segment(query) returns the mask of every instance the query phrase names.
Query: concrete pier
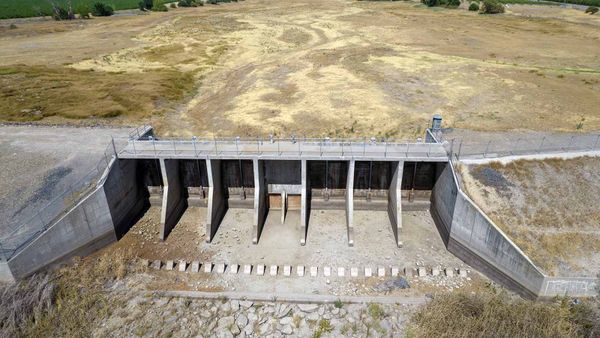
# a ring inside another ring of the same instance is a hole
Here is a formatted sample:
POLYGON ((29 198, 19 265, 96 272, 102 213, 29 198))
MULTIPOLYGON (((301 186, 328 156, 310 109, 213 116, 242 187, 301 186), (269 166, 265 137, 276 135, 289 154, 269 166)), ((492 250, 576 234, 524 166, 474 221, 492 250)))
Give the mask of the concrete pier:
POLYGON ((264 167, 257 158, 253 160, 254 184, 254 209, 253 232, 254 236, 252 240, 253 244, 257 244, 260 238, 268 210, 267 207, 267 191, 264 174, 264 167))
POLYGON ((213 160, 209 159, 207 162, 207 169, 209 184, 208 204, 206 230, 206 241, 211 242, 218 228, 220 223, 223 218, 228 207, 226 193, 223 187, 221 173, 221 160, 213 160))
POLYGON ((404 161, 399 161, 393 165, 393 174, 389 190, 388 199, 388 212, 390 217, 390 221, 396 240, 397 246, 402 248, 401 234, 400 234, 402 227, 402 218, 401 211, 402 213, 401 192, 403 175, 404 161))
POLYGON ((354 192, 354 181, 355 161, 351 160, 349 163, 348 169, 346 189, 346 219, 348 242, 349 247, 354 245, 353 213, 354 207, 354 192))
POLYGON ((161 222, 160 239, 165 240, 168 235, 178 222, 187 207, 187 202, 184 194, 184 190, 180 176, 180 160, 172 160, 160 159, 160 166, 164 184, 163 191, 163 195, 161 213, 161 222))

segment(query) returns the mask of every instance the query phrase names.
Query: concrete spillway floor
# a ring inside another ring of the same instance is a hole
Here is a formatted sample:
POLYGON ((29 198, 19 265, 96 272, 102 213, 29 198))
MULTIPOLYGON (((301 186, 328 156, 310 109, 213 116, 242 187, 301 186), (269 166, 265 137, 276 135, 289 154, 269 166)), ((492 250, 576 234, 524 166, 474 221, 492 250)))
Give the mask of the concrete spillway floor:
POLYGON ((205 222, 206 208, 189 208, 166 240, 162 243, 158 238, 160 208, 153 207, 146 214, 122 239, 128 246, 138 251, 141 257, 151 259, 181 259, 243 264, 265 264, 318 266, 347 267, 382 266, 415 267, 417 263, 431 267, 462 266, 461 262, 446 250, 428 211, 413 211, 403 213, 404 229, 401 234, 405 247, 397 248, 386 211, 355 211, 355 246, 348 247, 344 210, 312 210, 306 245, 300 246, 301 231, 298 211, 289 211, 284 224, 281 224, 281 215, 279 210, 271 210, 268 216, 258 245, 252 244, 252 222, 253 210, 245 209, 229 209, 211 243, 205 243, 205 222))

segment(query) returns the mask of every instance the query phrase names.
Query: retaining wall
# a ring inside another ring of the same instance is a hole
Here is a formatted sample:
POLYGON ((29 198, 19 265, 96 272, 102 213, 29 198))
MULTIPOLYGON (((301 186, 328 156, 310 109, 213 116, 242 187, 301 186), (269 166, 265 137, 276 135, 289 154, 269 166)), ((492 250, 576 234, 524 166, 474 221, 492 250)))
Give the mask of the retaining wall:
POLYGON ((592 278, 553 278, 545 276, 525 254, 479 209, 459 187, 451 164, 448 164, 440 176, 432 192, 431 205, 432 216, 448 250, 455 255, 491 279, 514 291, 524 297, 532 299, 551 297, 558 295, 585 296, 595 296, 596 279, 592 278))

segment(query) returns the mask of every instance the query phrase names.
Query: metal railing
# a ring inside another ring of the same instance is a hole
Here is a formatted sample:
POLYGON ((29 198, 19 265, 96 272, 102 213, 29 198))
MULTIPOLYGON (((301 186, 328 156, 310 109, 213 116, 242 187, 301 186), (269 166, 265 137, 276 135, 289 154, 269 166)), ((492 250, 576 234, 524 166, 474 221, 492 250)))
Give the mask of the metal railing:
POLYGON ((461 139, 454 139, 446 140, 445 147, 448 152, 449 156, 455 160, 466 159, 475 159, 496 158, 500 157, 545 154, 556 153, 600 151, 600 134, 587 134, 583 135, 558 135, 526 138, 524 137, 519 137, 512 140, 500 140, 477 142, 465 142, 461 139))
POLYGON ((7 260, 11 258, 51 225, 71 207, 80 201, 82 197, 94 190, 103 173, 109 165, 113 157, 116 156, 117 146, 113 140, 106 146, 102 156, 93 168, 81 178, 69 185, 31 216, 23 220, 18 220, 10 223, 4 226, 0 230, 0 260, 7 260))
POLYGON ((313 139, 305 138, 259 139, 224 138, 206 139, 193 138, 189 140, 175 139, 151 139, 145 140, 130 139, 127 146, 118 153, 121 157, 177 157, 236 156, 246 156, 303 157, 324 157, 331 156, 355 158, 360 157, 404 158, 409 157, 444 157, 446 153, 440 144, 433 142, 402 142, 372 139, 313 139))

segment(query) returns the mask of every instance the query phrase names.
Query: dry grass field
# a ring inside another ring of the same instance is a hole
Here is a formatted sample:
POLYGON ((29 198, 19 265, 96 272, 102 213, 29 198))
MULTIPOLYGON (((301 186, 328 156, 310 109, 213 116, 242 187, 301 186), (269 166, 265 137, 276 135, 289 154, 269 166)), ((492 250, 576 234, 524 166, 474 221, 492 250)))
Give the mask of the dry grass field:
POLYGON ((600 215, 596 196, 600 196, 600 157, 582 157, 568 160, 552 159, 533 161, 520 160, 504 165, 494 162, 489 165, 462 166, 461 170, 466 190, 471 197, 534 262, 546 272, 552 275, 567 276, 596 276, 600 271, 600 215))
POLYGON ((0 119, 6 121, 39 121, 49 123, 120 124, 153 123, 164 136, 212 135, 303 134, 314 136, 381 136, 398 138, 420 136, 433 113, 443 113, 447 126, 480 130, 503 130, 526 129, 566 131, 600 129, 598 109, 600 85, 600 17, 587 15, 580 11, 552 6, 511 6, 505 15, 485 16, 459 9, 428 9, 414 2, 317 1, 313 0, 285 1, 248 0, 242 2, 183 9, 145 15, 133 15, 68 22, 37 20, 10 21, 16 29, 0 21, 0 119))

